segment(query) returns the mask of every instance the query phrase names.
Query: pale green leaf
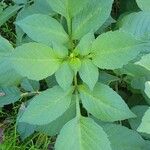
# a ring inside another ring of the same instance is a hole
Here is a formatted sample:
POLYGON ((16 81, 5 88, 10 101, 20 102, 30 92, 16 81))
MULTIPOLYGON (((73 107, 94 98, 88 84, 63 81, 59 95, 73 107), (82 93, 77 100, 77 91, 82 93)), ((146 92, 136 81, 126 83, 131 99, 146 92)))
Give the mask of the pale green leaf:
POLYGON ((70 66, 68 62, 64 62, 63 65, 62 63, 58 71, 55 73, 56 79, 58 83, 64 90, 68 89, 71 85, 73 80, 74 74, 74 73, 70 66))
POLYGON ((145 91, 146 95, 150 98, 150 81, 147 81, 145 84, 145 91))
POLYGON ((55 145, 55 149, 58 150, 62 150, 62 148, 66 150, 111 150, 109 141, 106 134, 100 126, 96 124, 93 120, 88 118, 80 117, 79 120, 76 118, 75 118, 66 124, 61 131, 59 136, 58 137, 55 145))
MULTIPOLYGON (((43 14, 54 15, 54 13, 50 7, 47 2, 47 0, 37 0, 31 5, 29 5, 25 7, 19 11, 16 18, 16 22, 25 18, 28 16, 35 14, 43 14)), ((21 30, 23 29, 20 29, 16 24, 16 30, 17 38, 16 36, 17 40, 16 38, 17 42, 17 45, 19 45, 27 41, 25 40, 28 39, 30 39, 30 41, 31 43, 31 39, 30 38, 27 37, 29 36, 23 36, 26 34, 21 30)), ((17 1, 20 2, 20 0, 17 1)))
POLYGON ((150 12, 145 12, 139 11, 141 12, 135 12, 127 15, 122 18, 118 23, 118 25, 121 29, 122 30, 131 34, 132 34, 138 38, 140 38, 146 40, 150 39, 150 25, 149 27, 150 21, 150 12))
POLYGON ((150 71, 150 54, 147 54, 145 55, 141 58, 142 59, 135 63, 135 64, 139 65, 145 68, 150 71))
POLYGON ((69 107, 66 111, 67 112, 65 112, 58 118, 52 122, 46 125, 42 126, 37 126, 36 132, 37 131, 39 131, 48 135, 53 136, 57 134, 59 134, 60 131, 65 124, 76 116, 76 107, 74 99, 73 99, 70 106, 69 107))
POLYGON ((111 143, 111 146, 112 150, 143 150, 146 144, 142 137, 135 131, 129 129, 123 126, 120 125, 110 124, 103 126, 104 131, 106 132, 111 143))
POLYGON ((45 45, 36 43, 30 43, 17 47, 11 57, 13 66, 16 71, 23 76, 33 80, 40 80, 47 77, 51 75, 57 71, 60 65, 61 61, 55 55, 52 49, 49 47, 45 45))
POLYGON ((89 33, 84 36, 83 37, 80 41, 76 48, 75 48, 74 52, 83 56, 84 56, 88 55, 91 51, 92 42, 93 42, 95 38, 93 33, 91 32, 89 33))
POLYGON ((1 58, 1 57, 5 56, 12 52, 14 50, 13 46, 8 42, 10 41, 8 41, 4 38, 1 36, 0 37, 0 60, 1 58))
POLYGON ((100 83, 97 83, 92 92, 87 86, 83 85, 82 84, 79 88, 80 95, 83 105, 87 110, 90 113, 97 118, 103 120, 101 121, 115 122, 113 121, 123 120, 134 117, 136 116, 131 112, 126 104, 120 96, 108 86, 100 83))
POLYGON ((21 94, 20 90, 16 87, 3 87, 1 88, 0 89, 0 107, 4 107, 2 106, 13 103, 17 101, 21 98, 21 94))
POLYGON ((18 132, 21 139, 22 140, 24 140, 28 137, 34 133, 35 129, 35 125, 31 125, 26 123, 22 123, 22 122, 18 124, 17 127, 17 132, 18 132))
POLYGON ((26 109, 26 104, 24 103, 22 103, 19 109, 19 111, 17 115, 16 124, 18 134, 19 133, 21 140, 23 140, 30 136, 30 135, 34 133, 36 127, 37 126, 33 125, 23 122, 19 122, 19 120, 22 115, 26 109))
MULTIPOLYGON (((146 111, 148 110, 149 106, 147 105, 137 105, 135 106, 131 109, 133 113, 138 117, 134 118, 128 120, 130 125, 133 130, 137 130, 142 121, 142 119, 146 111)), ((139 134, 143 136, 143 137, 147 139, 148 138, 149 140, 150 136, 149 134, 141 133, 139 134)), ((135 96, 135 98, 137 102, 137 98, 135 96)))
POLYGON ((150 134, 150 107, 145 113, 142 119, 142 121, 140 125, 137 130, 140 132, 150 134))
POLYGON ((93 64, 91 60, 87 59, 83 59, 82 62, 81 67, 79 71, 79 74, 82 80, 88 85, 91 90, 93 90, 93 89, 95 85, 98 80, 99 72, 98 73, 98 68, 93 64))
POLYGON ((20 82, 22 78, 22 76, 14 70, 11 62, 9 58, 10 57, 6 58, 5 58, 0 61, 0 84, 1 86, 5 86, 18 85, 20 82))
POLYGON ((66 18, 70 17, 71 18, 75 16, 79 11, 80 13, 81 8, 82 10, 84 6, 85 7, 87 2, 89 1, 87 0, 47 0, 47 1, 53 10, 62 15, 66 17, 66 18))
POLYGON ((53 43, 52 46, 51 46, 53 50, 57 56, 57 57, 62 58, 64 58, 68 56, 68 51, 67 47, 66 47, 63 45, 57 43, 53 43))
POLYGON ((17 22, 16 23, 32 40, 43 43, 49 45, 53 44, 53 42, 64 43, 66 43, 68 40, 68 36, 66 32, 64 30, 60 23, 56 20, 47 15, 38 14, 34 14, 34 15, 29 16, 24 19, 17 22))
POLYGON ((21 84, 21 86, 24 90, 29 91, 38 91, 40 88, 40 83, 39 82, 34 80, 30 80, 26 78, 24 79, 23 80, 21 84))
POLYGON ((137 130, 137 129, 141 123, 143 115, 144 115, 144 113, 148 110, 149 106, 147 105, 137 105, 131 109, 134 114, 136 114, 137 117, 135 118, 129 119, 129 122, 132 129, 137 130))
POLYGON ((110 31, 99 36, 93 43, 92 50, 94 54, 93 55, 93 63, 96 65, 100 68, 105 69, 115 69, 123 67, 123 65, 125 65, 130 61, 134 59, 140 52, 141 48, 141 41, 137 40, 130 34, 124 32, 118 31, 113 31, 115 32, 110 31))
POLYGON ((35 125, 44 125, 49 123, 55 120, 59 117, 69 108, 71 101, 73 89, 72 87, 68 89, 68 90, 64 92, 60 87, 56 86, 43 92, 39 95, 33 98, 29 105, 21 117, 19 121, 20 122, 24 122, 35 125))
POLYGON ((83 36, 89 32, 96 32, 99 28, 99 27, 103 25, 103 24, 107 19, 110 15, 112 7, 113 0, 105 0, 107 1, 99 0, 90 0, 84 9, 83 9, 73 18, 72 23, 72 35, 74 39, 79 39, 83 36))
POLYGON ((149 8, 150 4, 150 1, 148 0, 136 0, 137 3, 141 10, 145 11, 149 11, 150 13, 150 6, 149 8))
POLYGON ((0 69, 1 67, 0 72, 0 85, 3 86, 17 85, 20 81, 22 77, 17 73, 16 72, 12 67, 9 57, 9 55, 11 55, 14 49, 12 45, 7 40, 0 36, 0 69))

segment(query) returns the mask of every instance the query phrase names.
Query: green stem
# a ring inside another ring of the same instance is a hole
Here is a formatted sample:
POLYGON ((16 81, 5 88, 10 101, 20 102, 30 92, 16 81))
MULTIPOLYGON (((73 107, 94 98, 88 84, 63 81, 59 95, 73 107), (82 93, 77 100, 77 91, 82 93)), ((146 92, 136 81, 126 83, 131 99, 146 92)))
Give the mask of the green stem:
POLYGON ((67 21, 68 30, 69 38, 69 46, 71 50, 72 52, 74 48, 74 46, 72 38, 72 21, 69 15, 67 18, 67 21))
MULTIPOLYGON (((77 87, 78 85, 77 80, 77 76, 75 73, 74 80, 75 91, 76 101, 76 108, 77 118, 79 118, 81 114, 80 111, 80 103, 78 93, 77 87)), ((69 45, 71 52, 72 52, 74 48, 74 44, 72 38, 72 21, 69 15, 67 18, 68 33, 69 35, 69 45)))
POLYGON ((81 114, 80 109, 80 104, 79 99, 78 92, 77 89, 75 93, 76 97, 76 112, 77 118, 80 118, 81 114))
POLYGON ((34 91, 36 92, 29 92, 23 93, 22 92, 21 97, 28 97, 33 96, 41 93, 38 91, 34 91))
POLYGON ((71 19, 68 15, 67 20, 68 32, 69 36, 73 35, 72 34, 72 24, 71 26, 72 22, 71 24, 71 19))
POLYGON ((77 76, 75 74, 74 81, 75 89, 76 103, 76 114, 78 119, 81 115, 80 108, 79 94, 77 88, 78 85, 77 80, 77 76))

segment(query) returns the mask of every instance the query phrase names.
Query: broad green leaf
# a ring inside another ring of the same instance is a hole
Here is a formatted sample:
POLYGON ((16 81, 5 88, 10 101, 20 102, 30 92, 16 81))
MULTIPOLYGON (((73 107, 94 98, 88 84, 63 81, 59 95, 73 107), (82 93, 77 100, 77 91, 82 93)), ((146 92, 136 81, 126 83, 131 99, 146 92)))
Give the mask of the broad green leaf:
POLYGON ((120 96, 108 86, 100 83, 97 83, 92 92, 87 86, 83 85, 82 84, 79 88, 80 95, 83 105, 87 110, 90 113, 97 118, 107 122, 112 122, 120 120, 124 120, 126 119, 135 117, 135 115, 131 112, 126 104, 120 96))
POLYGON ((146 95, 150 98, 150 81, 147 81, 145 84, 145 91, 146 95))
POLYGON ((140 132, 150 134, 150 107, 145 113, 142 119, 142 121, 140 125, 137 130, 140 132))
POLYGON ((39 95, 34 97, 32 101, 30 103, 26 110, 21 117, 19 121, 20 122, 24 122, 35 125, 44 125, 49 123, 55 120, 59 117, 69 108, 71 101, 73 89, 72 87, 68 89, 68 90, 64 92, 60 87, 56 86, 43 92, 39 95))
POLYGON ((36 43, 29 43, 21 46, 17 47, 11 57, 14 68, 17 72, 23 76, 33 80, 40 80, 49 76, 55 73, 58 69, 60 65, 61 61, 61 60, 56 57, 55 54, 51 48, 45 45, 36 43))
MULTIPOLYGON (((16 20, 17 21, 21 20, 27 17, 28 16, 35 14, 43 14, 54 15, 53 11, 52 10, 48 4, 47 0, 35 0, 33 4, 28 6, 28 5, 19 11, 17 15, 16 20)), ((23 36, 26 34, 21 30, 23 29, 20 29, 16 24, 17 43, 17 45, 19 45, 25 42, 26 42, 27 36, 23 36)), ((17 1, 20 2, 20 0, 17 1)), ((30 41, 31 43, 31 38, 30 41)))
POLYGON ((79 120, 76 118, 75 118, 66 124, 61 131, 59 136, 58 137, 55 145, 55 149, 58 150, 62 150, 62 148, 66 150, 105 150, 111 150, 109 141, 106 134, 100 126, 95 123, 92 119, 88 118, 81 117, 79 120))
POLYGON ((23 103, 22 103, 19 109, 19 111, 17 115, 16 124, 17 130, 19 134, 21 139, 23 140, 30 136, 30 135, 34 133, 36 126, 35 125, 27 124, 29 123, 19 122, 19 120, 20 118, 26 109, 26 105, 23 103))
POLYGON ((14 70, 11 62, 9 58, 10 57, 6 58, 5 58, 0 61, 0 84, 1 86, 5 86, 18 85, 20 82, 22 78, 22 76, 14 70))
POLYGON ((135 63, 135 64, 139 65, 145 68, 150 71, 150 54, 147 54, 145 55, 141 58, 142 59, 135 63))
POLYGON ((54 0, 56 1, 52 0, 47 0, 47 1, 53 10, 62 15, 66 17, 66 18, 70 17, 71 18, 75 16, 82 8, 83 10, 83 7, 85 7, 87 2, 89 1, 87 0, 56 0, 58 1, 54 0))
POLYGON ((7 55, 13 51, 14 50, 13 46, 8 42, 10 41, 8 41, 4 38, 1 36, 0 37, 0 61, 1 59, 1 58, 7 55))
POLYGON ((63 65, 62 63, 58 71, 55 73, 56 79, 58 83, 64 90, 68 89, 71 85, 73 80, 74 74, 74 73, 70 66, 68 62, 64 62, 63 65))
POLYGON ((3 10, 1 14, 0 12, 0 26, 1 26, 8 20, 16 14, 17 12, 22 6, 15 5, 13 6, 9 6, 4 10, 3 10))
POLYGON ((53 50, 57 56, 57 57, 62 58, 68 57, 68 51, 67 47, 66 47, 63 45, 57 43, 53 43, 53 45, 51 46, 53 49, 53 50))
POLYGON ((150 1, 148 0, 136 0, 137 3, 141 10, 145 11, 149 11, 150 13, 150 6, 149 8, 150 4, 150 1))
POLYGON ((139 134, 135 131, 129 129, 123 126, 119 125, 111 124, 112 125, 108 124, 104 126, 103 127, 104 131, 106 132, 111 143, 111 146, 112 150, 143 150, 145 146, 146 143, 145 142, 139 134))
POLYGON ((17 87, 4 87, 0 88, 0 107, 4 107, 2 106, 13 103, 17 101, 21 98, 21 93, 17 87))
POLYGON ((134 89, 136 89, 144 91, 145 87, 145 82, 148 80, 150 80, 150 76, 149 75, 145 75, 147 76, 139 77, 132 78, 131 85, 134 89))
POLYGON ((23 82, 22 80, 21 86, 24 90, 29 91, 38 91, 40 89, 40 85, 38 81, 32 80, 30 80, 26 78, 24 80, 23 78, 23 82))
POLYGON ((36 131, 39 131, 46 134, 50 136, 55 136, 53 135, 59 134, 60 131, 65 124, 76 116, 76 107, 74 99, 73 99, 70 106, 69 107, 66 111, 66 112, 63 113, 62 116, 61 116, 52 122, 46 125, 42 126, 37 126, 36 131))
POLYGON ((84 56, 88 55, 91 51, 92 42, 93 42, 95 38, 93 33, 91 32, 87 34, 80 40, 80 41, 76 48, 75 48, 74 52, 83 56, 84 56))
POLYGON ((149 107, 146 105, 137 105, 131 109, 132 111, 133 113, 134 111, 134 115, 135 113, 137 117, 135 118, 129 119, 129 123, 130 123, 132 129, 136 130, 140 124, 142 120, 142 118, 144 114, 148 109, 149 107))
POLYGON ((79 74, 82 80, 88 85, 91 90, 93 90, 93 89, 95 85, 98 80, 99 72, 98 73, 98 68, 94 65, 90 59, 83 59, 82 62, 81 67, 79 71, 79 74))
POLYGON ((150 21, 150 12, 143 12, 139 11, 141 12, 135 12, 127 15, 122 18, 118 23, 118 25, 121 29, 122 30, 131 34, 132 34, 138 38, 140 38, 146 40, 150 39, 150 25, 149 27, 150 21))
POLYGON ((11 55, 14 49, 12 45, 7 40, 1 36, 0 37, 0 69, 1 67, 0 72, 0 85, 3 86, 17 85, 20 81, 22 77, 17 73, 16 72, 12 67, 11 63, 9 59, 9 55, 11 55))
POLYGON ((32 40, 43 43, 49 45, 53 44, 53 42, 64 43, 66 43, 68 40, 68 36, 66 32, 64 30, 60 23, 56 20, 47 15, 38 14, 34 14, 30 16, 29 16, 24 19, 17 22, 16 23, 32 40))
POLYGON ((123 65, 125 65, 130 61, 134 59, 140 52, 141 48, 141 41, 136 40, 132 35, 127 33, 118 31, 113 31, 115 32, 110 31, 99 36, 93 43, 92 50, 94 54, 93 55, 93 63, 97 66, 102 69, 115 69, 123 67, 123 65))
POLYGON ((35 132, 35 125, 31 125, 26 123, 22 123, 22 122, 18 124, 17 127, 17 131, 19 134, 21 138, 21 140, 24 140, 35 132))
POLYGON ((92 32, 96 32, 99 29, 100 25, 101 27, 110 15, 112 7, 113 0, 105 0, 107 1, 99 0, 90 0, 86 6, 73 18, 72 23, 72 35, 74 39, 79 39, 89 32, 94 31, 92 32))
MULTIPOLYGON (((142 119, 146 111, 148 110, 149 106, 147 105, 137 105, 135 106, 131 109, 133 113, 138 117, 134 118, 128 120, 132 129, 135 130, 137 130, 142 121, 142 119)), ((147 139, 148 138, 150 138, 150 135, 148 134, 141 133, 141 135, 147 139)))

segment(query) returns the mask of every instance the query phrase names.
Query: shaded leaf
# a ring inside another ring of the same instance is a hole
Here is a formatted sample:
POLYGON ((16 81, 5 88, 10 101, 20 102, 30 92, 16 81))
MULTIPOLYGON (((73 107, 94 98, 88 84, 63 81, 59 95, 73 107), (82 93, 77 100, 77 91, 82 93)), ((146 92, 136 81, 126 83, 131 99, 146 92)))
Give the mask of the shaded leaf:
POLYGON ((68 89, 68 90, 64 92, 59 86, 56 86, 43 92, 39 95, 34 97, 33 99, 28 106, 26 110, 21 117, 19 121, 20 122, 25 122, 34 125, 44 125, 49 123, 55 120, 59 117, 69 108, 71 101, 73 89, 72 87, 68 89))
POLYGON ((80 96, 84 107, 88 110, 87 111, 97 118, 102 120, 103 121, 113 122, 119 120, 124 120, 126 119, 135 117, 135 115, 131 112, 126 104, 120 96, 108 86, 100 83, 97 83, 93 91, 89 90, 89 89, 87 86, 83 85, 79 87, 80 96))
POLYGON ((21 94, 20 90, 16 87, 1 87, 0 90, 0 107, 3 107, 5 105, 16 102, 17 101, 21 98, 21 94))

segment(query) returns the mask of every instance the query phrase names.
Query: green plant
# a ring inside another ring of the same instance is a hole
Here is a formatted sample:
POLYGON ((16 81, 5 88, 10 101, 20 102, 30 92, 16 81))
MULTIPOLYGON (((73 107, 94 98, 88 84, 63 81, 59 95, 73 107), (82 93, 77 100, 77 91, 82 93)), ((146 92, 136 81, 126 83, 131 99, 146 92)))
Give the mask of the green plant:
MULTIPOLYGON (((0 90, 0 107, 21 100, 26 104, 21 106, 16 123, 20 134, 23 140, 36 131, 42 132, 52 136, 59 134, 56 140, 55 149, 74 150, 127 150, 134 150, 148 149, 149 142, 145 140, 135 131, 127 128, 130 125, 123 126, 128 119, 131 127, 134 126, 137 115, 137 108, 130 110, 128 106, 119 94, 118 83, 122 82, 131 85, 130 90, 137 89, 137 83, 140 90, 143 90, 139 84, 139 78, 149 76, 149 33, 142 25, 138 24, 136 19, 141 19, 138 15, 146 15, 148 19, 150 13, 146 5, 141 0, 137 1, 142 11, 122 17, 117 24, 118 29, 109 30, 111 20, 110 15, 111 15, 113 0, 81 0, 56 0, 47 0, 42 2, 38 0, 33 4, 21 10, 15 22, 17 35, 17 42, 18 46, 15 48, 5 39, 0 36, 0 66, 2 70, 0 73, 0 84, 2 87, 0 90), (46 81, 49 88, 40 87, 40 82, 46 81), (39 10, 39 4, 43 4, 45 9, 39 10), (141 68, 141 74, 135 72, 141 68), (57 82, 53 82, 54 86, 51 83, 55 78, 57 82), (106 76, 106 80, 101 78, 106 76), (115 87, 116 92, 111 87, 115 87), (122 77, 126 74, 126 78, 122 77), (128 27, 132 24, 131 28, 128 27)), ((149 109, 145 114, 141 125, 134 129, 145 133, 150 133, 149 122, 149 109)), ((150 99, 150 84, 148 78, 144 83, 144 88, 146 83, 145 92, 150 99)), ((141 106, 138 109, 142 109, 142 116, 148 107, 141 106)), ((149 22, 147 21, 144 25, 148 28, 149 22)), ((25 1, 23 5, 28 5, 25 1)))

